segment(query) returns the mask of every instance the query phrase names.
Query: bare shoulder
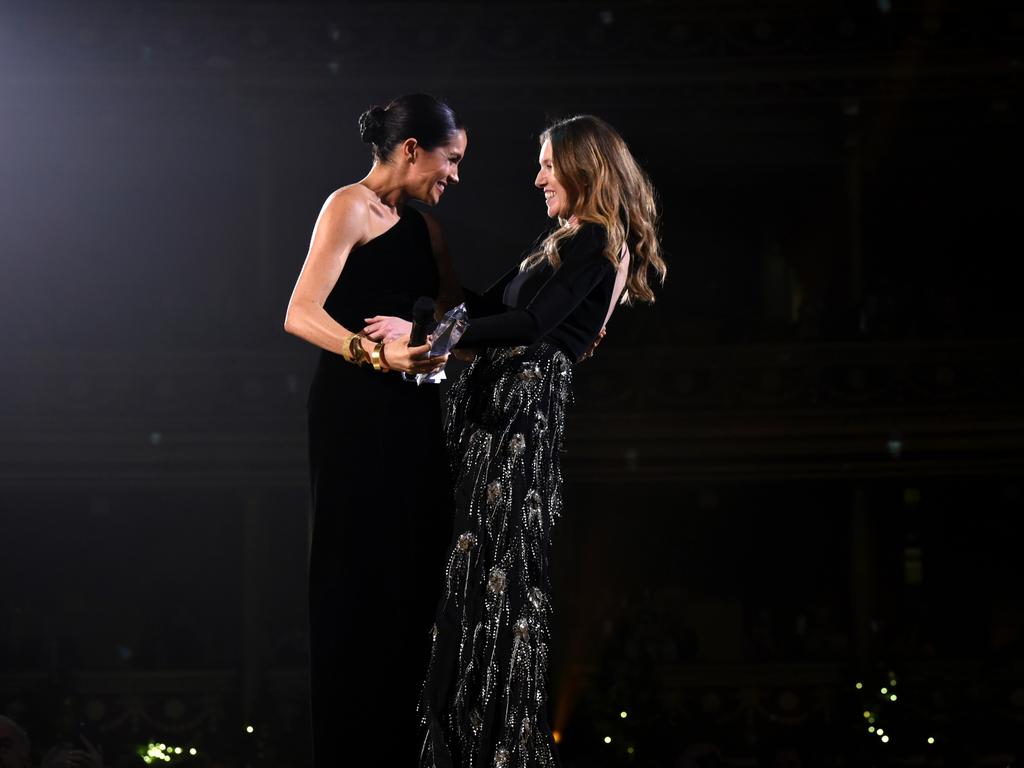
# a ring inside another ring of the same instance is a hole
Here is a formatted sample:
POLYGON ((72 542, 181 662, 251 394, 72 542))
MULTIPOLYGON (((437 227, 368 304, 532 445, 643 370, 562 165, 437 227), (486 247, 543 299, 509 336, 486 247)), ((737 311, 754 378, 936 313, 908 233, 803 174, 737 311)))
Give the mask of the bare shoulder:
POLYGON ((334 217, 342 217, 346 218, 354 216, 368 219, 371 209, 371 205, 375 198, 372 192, 360 184, 355 183, 341 187, 330 194, 325 201, 322 211, 334 217))
POLYGON ((370 231, 372 218, 371 201, 372 193, 361 185, 353 184, 335 190, 326 199, 318 216, 316 228, 323 234, 330 234, 332 240, 338 238, 354 246, 366 240, 370 231))

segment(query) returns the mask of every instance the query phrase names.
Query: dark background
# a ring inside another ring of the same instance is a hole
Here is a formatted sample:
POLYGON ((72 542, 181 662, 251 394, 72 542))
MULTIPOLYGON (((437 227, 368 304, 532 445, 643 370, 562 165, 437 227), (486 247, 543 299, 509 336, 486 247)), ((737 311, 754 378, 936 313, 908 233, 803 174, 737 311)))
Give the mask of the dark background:
MULTIPOLYGON (((0 677, 0 709, 30 730, 37 754, 84 723, 102 739, 111 766, 149 742, 198 747, 198 765, 307 766, 305 561, 309 530, 303 402, 316 353, 282 331, 284 310, 323 198, 369 169, 355 124, 360 111, 403 92, 426 91, 449 100, 470 126, 462 179, 438 208, 463 283, 478 289, 505 270, 547 225, 534 179, 538 134, 549 120, 588 111, 619 128, 660 191, 669 279, 656 305, 617 313, 597 357, 580 368, 566 460, 568 508, 555 544, 556 642, 552 712, 566 766, 784 766, 897 764, 1012 765, 1024 754, 1024 612, 1020 547, 1024 442, 1021 286, 1011 276, 1021 255, 1024 11, 1017 3, 720 0, 671 3, 5 3, 0 6, 0 677), (867 733, 866 710, 892 740, 867 733)), ((339 765, 349 735, 339 723, 339 765)))

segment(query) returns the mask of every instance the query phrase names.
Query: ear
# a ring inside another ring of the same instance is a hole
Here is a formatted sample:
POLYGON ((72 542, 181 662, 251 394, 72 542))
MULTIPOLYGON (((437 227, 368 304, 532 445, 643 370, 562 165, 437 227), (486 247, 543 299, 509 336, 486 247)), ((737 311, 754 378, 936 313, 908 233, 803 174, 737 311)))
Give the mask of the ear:
POLYGON ((415 163, 417 152, 420 148, 416 139, 414 138, 408 138, 403 142, 401 152, 403 161, 411 163, 415 163))

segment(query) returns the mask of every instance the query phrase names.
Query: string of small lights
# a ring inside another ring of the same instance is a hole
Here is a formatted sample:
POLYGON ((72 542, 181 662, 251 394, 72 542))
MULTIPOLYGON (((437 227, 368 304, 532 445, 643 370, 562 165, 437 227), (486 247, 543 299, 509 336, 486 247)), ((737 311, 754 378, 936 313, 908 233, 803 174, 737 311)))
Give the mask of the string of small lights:
MULTIPOLYGON (((613 749, 618 755, 618 759, 625 759, 630 762, 635 758, 636 749, 629 721, 630 713, 624 709, 615 709, 595 722, 597 733, 601 734, 600 739, 603 744, 613 749)), ((561 734, 555 731, 554 738, 556 743, 561 743, 561 734)))
POLYGON ((161 742, 151 742, 137 747, 136 752, 146 765, 161 762, 171 764, 198 755, 198 750, 194 747, 171 746, 161 742))
MULTIPOLYGON (((887 675, 874 685, 858 681, 854 683, 854 688, 859 693, 863 707, 862 716, 868 734, 877 738, 881 744, 893 743, 894 735, 891 723, 898 720, 893 710, 900 700, 900 696, 897 692, 898 681, 895 671, 889 670, 887 675)), ((925 746, 935 746, 937 741, 934 735, 929 734, 925 738, 925 746)))
MULTIPOLYGON (((174 764, 199 755, 199 750, 195 747, 174 746, 161 742, 151 742, 136 747, 136 753, 146 765, 161 763, 174 764)), ((255 732, 255 727, 248 723, 244 728, 244 732, 251 737, 255 732)))

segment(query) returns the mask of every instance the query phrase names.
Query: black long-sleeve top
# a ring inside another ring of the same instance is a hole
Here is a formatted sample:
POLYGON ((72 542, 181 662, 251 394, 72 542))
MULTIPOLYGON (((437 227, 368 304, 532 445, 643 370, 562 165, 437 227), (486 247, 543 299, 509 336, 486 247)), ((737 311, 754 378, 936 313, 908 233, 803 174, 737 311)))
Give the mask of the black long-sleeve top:
POLYGON ((616 274, 614 266, 604 255, 606 231, 598 225, 588 222, 579 226, 575 234, 558 245, 562 264, 555 270, 546 260, 523 272, 513 269, 482 296, 467 292, 466 304, 470 314, 469 325, 457 346, 480 349, 489 347, 528 345, 542 339, 553 342, 573 360, 578 360, 598 336, 612 299, 616 274), (496 301, 499 290, 502 294, 502 303, 496 301), (488 313, 478 317, 476 313, 488 313))

